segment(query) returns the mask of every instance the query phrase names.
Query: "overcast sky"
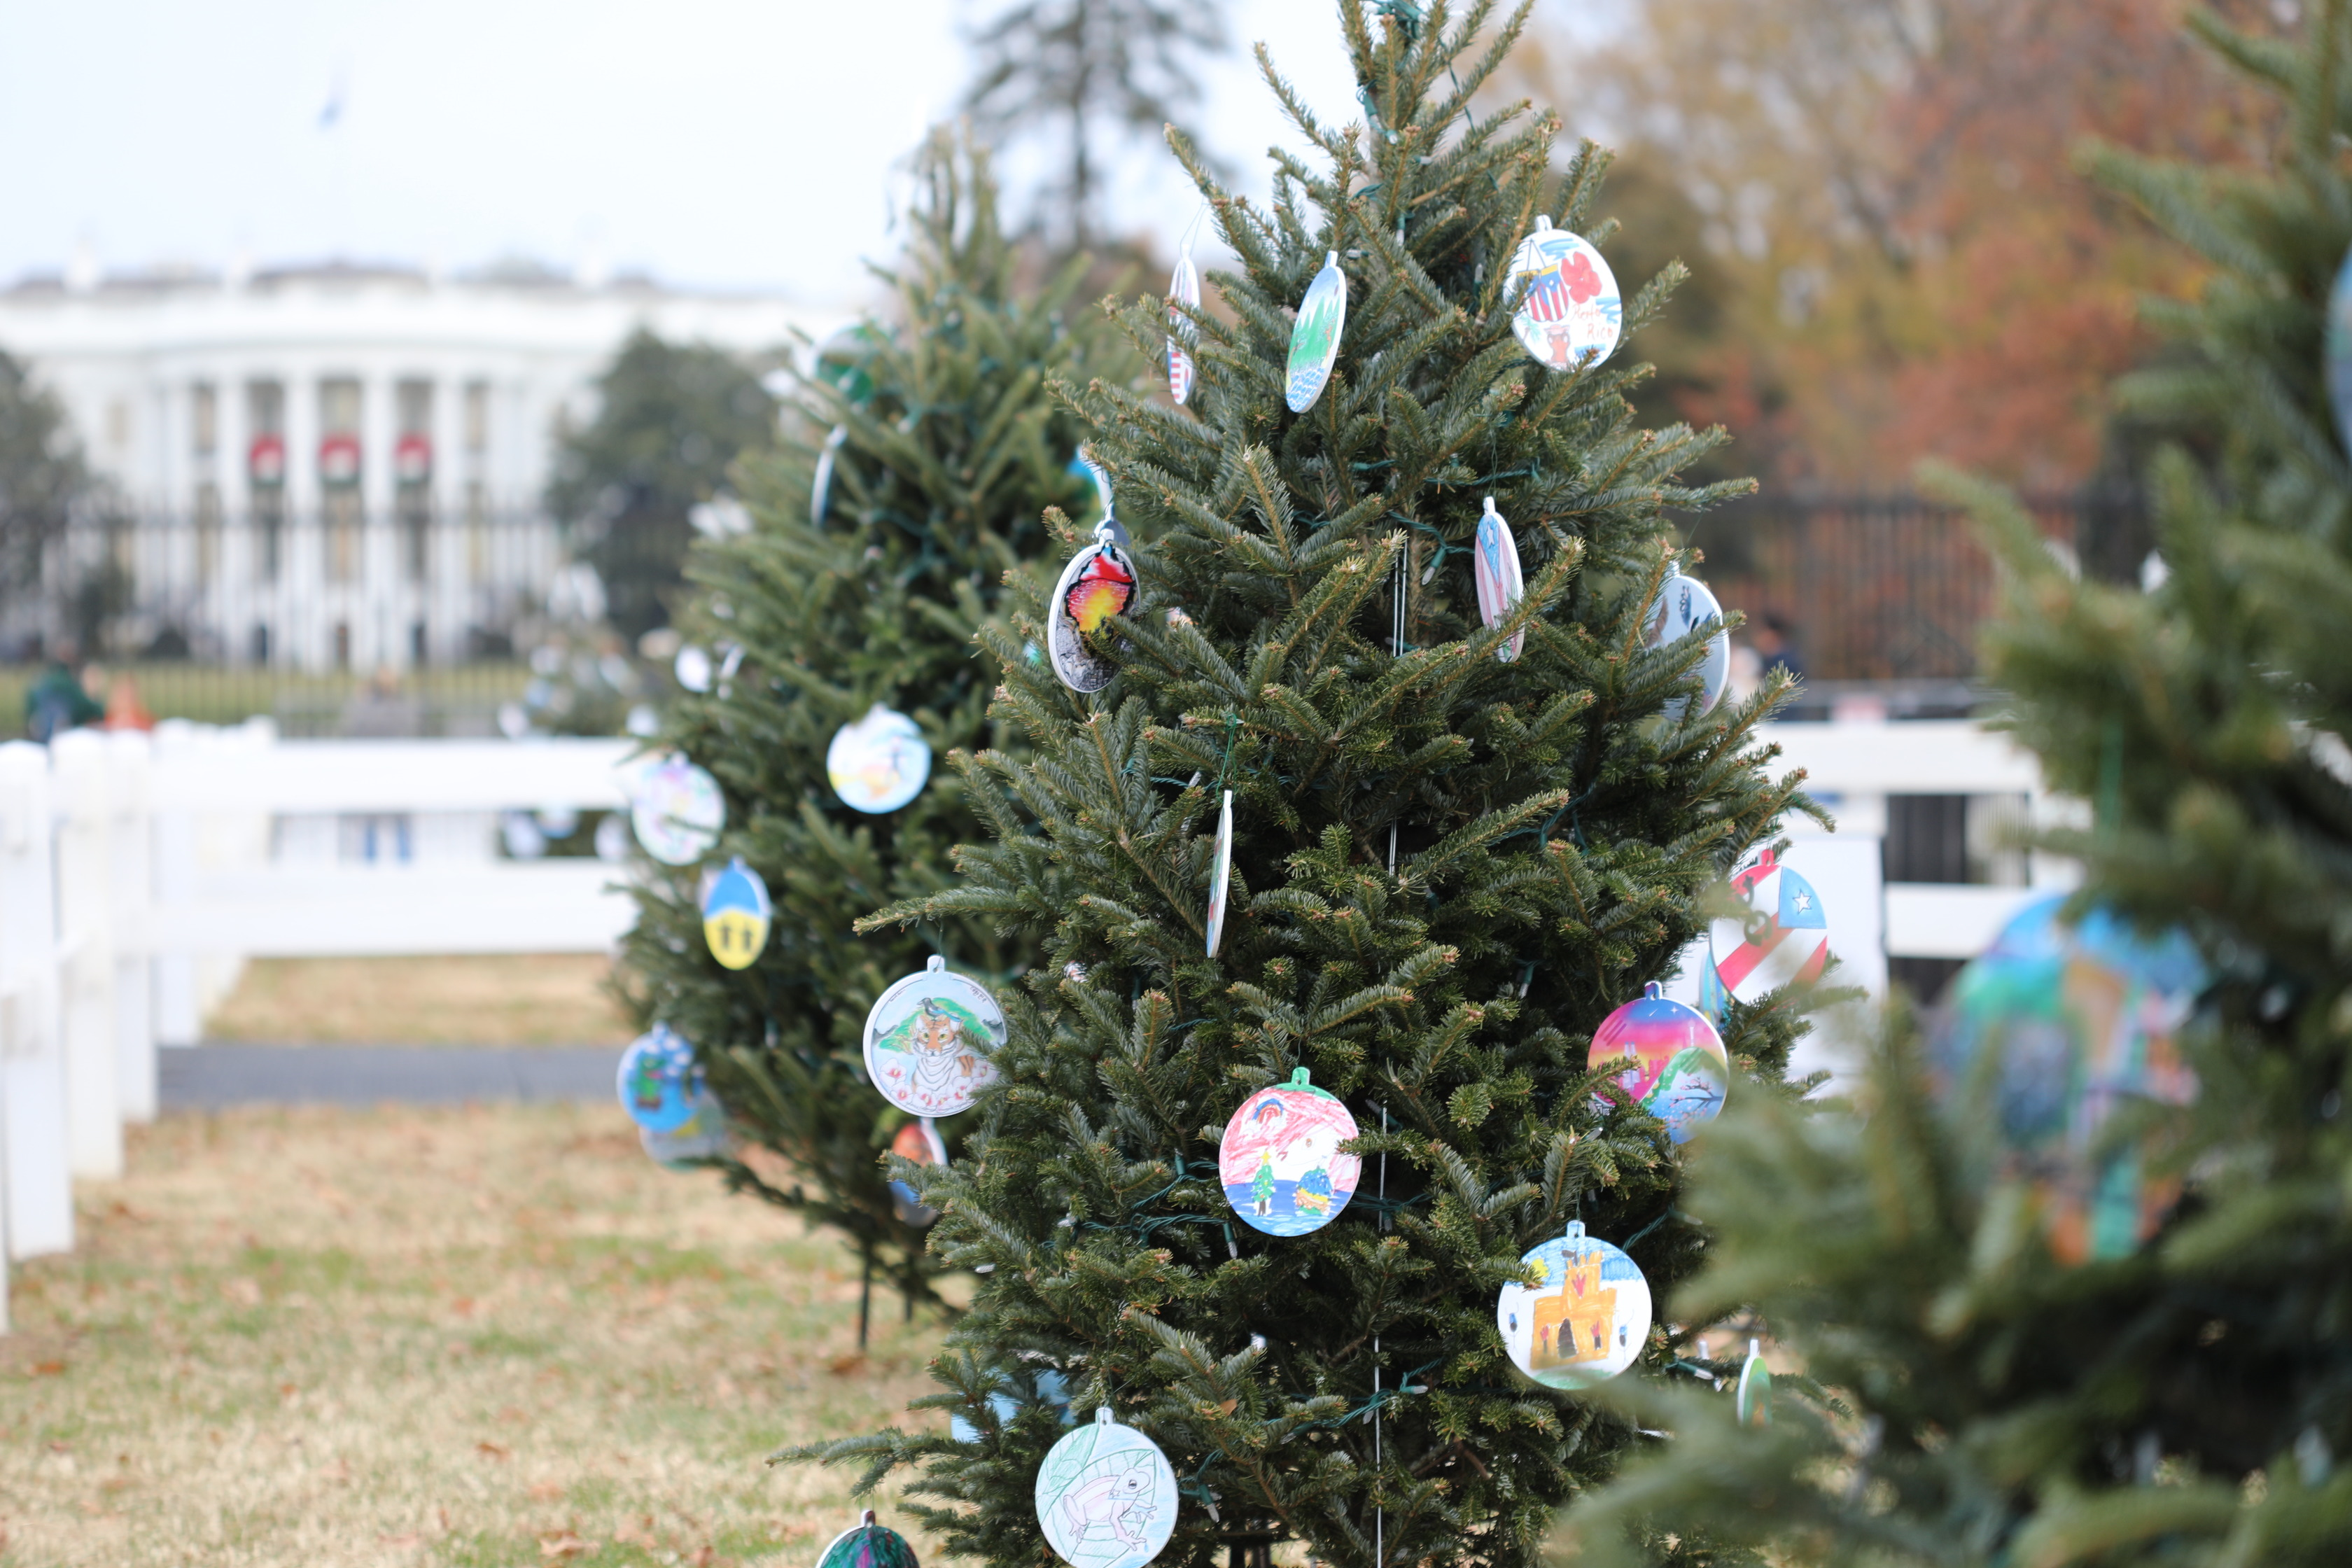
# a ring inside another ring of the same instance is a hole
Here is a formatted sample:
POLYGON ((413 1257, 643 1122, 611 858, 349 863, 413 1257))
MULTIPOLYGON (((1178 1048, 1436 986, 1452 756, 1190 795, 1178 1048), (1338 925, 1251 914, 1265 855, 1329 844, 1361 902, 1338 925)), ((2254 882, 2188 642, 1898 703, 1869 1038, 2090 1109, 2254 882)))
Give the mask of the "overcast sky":
MULTIPOLYGON (((178 262, 215 269, 241 255, 261 264, 337 257, 470 267, 510 256, 571 268, 588 257, 681 285, 786 289, 814 301, 845 300, 864 291, 860 257, 887 258, 890 174, 929 125, 950 111, 967 72, 962 30, 992 0, 0 0, 0 281, 59 269, 86 244, 107 272, 178 262)), ((1254 195, 1265 189, 1264 147, 1288 133, 1247 60, 1246 45, 1263 38, 1313 105, 1338 121, 1356 117, 1332 6, 1314 0, 1234 0, 1234 55, 1216 67, 1199 124, 1254 195)), ((1177 231, 1193 205, 1164 151, 1136 150, 1107 226, 1177 231)))

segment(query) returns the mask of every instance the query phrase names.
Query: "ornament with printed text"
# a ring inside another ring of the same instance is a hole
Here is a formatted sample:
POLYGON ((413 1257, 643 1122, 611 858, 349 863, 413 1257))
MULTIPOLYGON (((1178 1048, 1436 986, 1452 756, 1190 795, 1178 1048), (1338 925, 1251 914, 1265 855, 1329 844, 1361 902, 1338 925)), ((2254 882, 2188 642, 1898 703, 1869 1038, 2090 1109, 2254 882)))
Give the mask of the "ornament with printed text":
POLYGON ((877 1523, 875 1510, 866 1510, 859 1523, 833 1539, 820 1557, 816 1568, 919 1568, 918 1557, 908 1542, 899 1533, 877 1523))
MULTIPOLYGON (((1490 496, 1485 499, 1484 510, 1476 527, 1472 551, 1475 588, 1482 623, 1490 629, 1497 626, 1517 606, 1524 595, 1524 577, 1513 533, 1490 496)), ((1516 660, 1523 650, 1525 632, 1516 633, 1496 654, 1503 663, 1516 660)))
POLYGON ((1622 1373, 1644 1350, 1652 1321, 1652 1296, 1643 1273, 1623 1250, 1586 1235, 1581 1222, 1571 1222, 1562 1237, 1545 1242, 1522 1256, 1521 1268, 1532 1275, 1533 1284, 1513 1281, 1502 1287, 1496 1304, 1496 1323, 1512 1361, 1528 1376, 1548 1387, 1572 1391, 1594 1386, 1622 1373))
POLYGON ((1340 1100, 1311 1083, 1307 1068, 1295 1068, 1289 1081, 1260 1089, 1249 1096, 1228 1121, 1219 1151, 1220 1179, 1229 1204, 1247 1224, 1266 1234, 1281 1237, 1305 1236, 1330 1223, 1349 1202, 1360 1180, 1361 1159, 1341 1148, 1359 1135, 1358 1124, 1340 1100))
POLYGON ((1737 1387, 1735 1407, 1738 1423, 1744 1427, 1761 1427, 1772 1425, 1773 1384, 1772 1374, 1760 1353, 1759 1342, 1751 1339, 1737 1387))
MULTIPOLYGON (((1719 701, 1727 684, 1730 671, 1730 646, 1719 603, 1703 583, 1681 574, 1677 565, 1670 561, 1666 577, 1645 616, 1647 647, 1659 649, 1710 625, 1717 628, 1705 645, 1706 652, 1696 671, 1701 686, 1698 713, 1706 713, 1719 701)), ((1664 704, 1662 711, 1670 721, 1680 721, 1689 706, 1689 698, 1678 694, 1664 704)))
POLYGON ((1108 518, 1096 529, 1095 542, 1076 553, 1060 576, 1047 607, 1047 654, 1055 675, 1067 688, 1084 694, 1100 690, 1117 676, 1119 666, 1101 647, 1103 626, 1111 617, 1125 615, 1138 602, 1139 584, 1132 553, 1119 544, 1112 523, 1108 518))
POLYGON ((1730 1059, 1717 1029, 1700 1011, 1664 995, 1659 983, 1646 984, 1643 996, 1615 1008, 1596 1028, 1588 1062, 1596 1070, 1621 1059, 1627 1064, 1614 1079, 1619 1091, 1664 1123, 1675 1144, 1686 1143, 1700 1126, 1721 1113, 1730 1082, 1730 1059))
POLYGON ((1622 303, 1618 286, 1606 261, 1591 243, 1571 232, 1552 228, 1549 216, 1538 216, 1534 230, 1514 253, 1506 288, 1525 289, 1513 318, 1513 331, 1528 353, 1550 369, 1559 371, 1597 364, 1615 350, 1622 329, 1622 303))
POLYGON ((1165 1547, 1175 1525, 1178 1503, 1176 1476, 1159 1446, 1142 1432, 1116 1421, 1106 1405, 1054 1444, 1039 1468, 1033 1494, 1036 1516, 1049 1546, 1071 1568, 1142 1568, 1165 1547))
POLYGON ((686 1125, 695 1115, 704 1089, 693 1046, 668 1025, 658 1023, 624 1049, 617 1067, 616 1088, 622 1106, 641 1129, 655 1132, 671 1132, 686 1125))
POLYGON ((739 855, 720 869, 706 874, 700 904, 707 946, 720 964, 733 970, 746 969, 755 961, 766 944, 772 917, 772 903, 763 879, 739 855))
POLYGON ((864 1028, 864 1059, 869 1082, 893 1105, 917 1117, 944 1118, 962 1112, 996 1076, 991 1058, 1009 1036, 1005 1016, 991 993, 976 980, 947 970, 944 958, 934 955, 924 970, 902 978, 887 989, 872 1006, 864 1028))
POLYGON ((1218 954, 1226 917, 1230 889, 1233 841, 1233 791, 1223 791, 1218 827, 1213 844, 1211 889, 1207 912, 1205 943, 1206 956, 1213 959, 1218 954))
POLYGON ((632 791, 631 825, 640 843, 652 858, 668 865, 689 865, 714 847, 726 821, 725 800, 718 784, 709 773, 678 754, 670 752, 638 773, 632 791))
POLYGON ((853 809, 870 815, 887 814, 906 805, 920 793, 929 778, 933 752, 915 721, 908 715, 876 702, 863 718, 838 730, 827 748, 826 765, 828 779, 839 798, 853 809))
POLYGON ((1821 977, 1830 956, 1830 932, 1821 898, 1807 879, 1780 864, 1776 852, 1768 850, 1731 879, 1730 889, 1740 912, 1714 920, 1708 929, 1711 963, 1724 993, 1732 1000, 1749 1005, 1786 984, 1811 983, 1821 977))
MULTIPOLYGON (((944 1142, 930 1119, 924 1118, 901 1126, 891 1142, 890 1152, 919 1165, 946 1165, 947 1156, 944 1142)), ((919 1227, 928 1226, 938 1218, 940 1211, 922 1203, 914 1185, 901 1179, 891 1179, 887 1184, 895 1214, 901 1223, 919 1227)))
POLYGON ((1189 246, 1181 255, 1174 268, 1168 291, 1169 334, 1167 340, 1167 371, 1171 399, 1179 407, 1187 404, 1198 369, 1187 343, 1196 331, 1184 308, 1198 310, 1202 300, 1200 278, 1189 246))
POLYGON ((1348 312, 1347 283, 1336 251, 1329 251, 1325 265, 1313 280, 1300 306, 1292 333, 1286 369, 1286 400, 1290 412, 1302 414, 1313 406, 1321 395, 1336 365, 1348 312))

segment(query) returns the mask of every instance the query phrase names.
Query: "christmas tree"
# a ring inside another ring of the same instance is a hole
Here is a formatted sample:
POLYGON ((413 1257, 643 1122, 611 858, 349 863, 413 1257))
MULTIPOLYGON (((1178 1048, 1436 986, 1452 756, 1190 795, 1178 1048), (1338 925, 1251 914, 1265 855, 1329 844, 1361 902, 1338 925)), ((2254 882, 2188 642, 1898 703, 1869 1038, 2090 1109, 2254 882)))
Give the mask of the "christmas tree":
MULTIPOLYGON (((1700 898, 1801 799, 1748 749, 1779 689, 1709 710, 1693 698, 1713 623, 1653 648, 1647 637, 1675 550, 1664 510, 1701 508, 1744 485, 1692 490, 1675 480, 1719 436, 1635 427, 1622 394, 1643 368, 1587 355, 1549 370, 1515 335, 1514 252, 1547 216, 1570 230, 1587 222, 1608 160, 1588 142, 1554 171, 1558 117, 1519 107, 1478 119, 1467 108, 1517 39, 1528 12, 1344 3, 1338 9, 1368 121, 1327 127, 1263 58, 1267 82, 1320 160, 1278 157, 1271 211, 1229 195, 1171 134, 1240 266, 1210 279, 1227 313, 1180 311, 1199 370, 1185 406, 1100 381, 1074 391, 1135 541, 1136 599, 1073 642, 1070 595, 1024 595, 1013 626, 982 633, 1005 671, 996 705, 1030 748, 953 759, 994 841, 958 850, 956 880, 863 922, 867 930, 967 920, 1039 944, 1046 961, 1002 995, 1011 1026, 966 1148, 946 1170, 895 1167, 943 1212, 930 1246, 980 1278, 935 1369, 954 1435, 886 1433, 789 1454, 864 1466, 866 1485, 908 1465, 917 1513, 956 1555, 998 1563, 1046 1562, 1034 1489, 1065 1417, 1108 1412, 1162 1447, 1182 1493, 1166 1515, 1070 1500, 1093 1544, 1173 1522, 1160 1562, 1260 1561, 1280 1542, 1326 1563, 1530 1562, 1556 1506, 1615 1465, 1636 1434, 1625 1421, 1520 1378, 1504 1351, 1496 1304, 1528 1249, 1580 1221, 1664 1288, 1695 1267, 1702 1236, 1675 1212, 1680 1163, 1660 1121, 1605 1093, 1586 1056, 1597 1025, 1667 971, 1701 924, 1700 898), (1322 1227, 1276 1237, 1254 1224, 1277 1189, 1220 1171, 1221 1138, 1244 1100, 1304 1070, 1355 1122, 1353 1198, 1301 1177, 1292 1202, 1322 1227), (1328 262, 1348 276, 1336 371, 1304 413, 1290 412, 1293 314, 1328 262), (1478 610, 1471 549, 1490 497, 1526 559, 1525 594, 1489 625, 1478 610), (1213 909, 1214 836, 1229 791, 1234 827, 1226 904, 1213 909), (1082 697, 1024 644, 1116 674, 1082 697)), ((1796 1026, 1777 1005, 1727 1020, 1743 1095, 1777 1085, 1796 1026)), ((1169 307, 1151 298, 1123 315, 1139 348, 1161 346, 1169 307)), ((1622 308, 1631 331, 1663 310, 1676 268, 1622 308)), ((1675 1352, 1664 1332, 1631 1347, 1644 1375, 1665 1375, 1675 1352)))
POLYGON ((1009 976, 1033 951, 977 920, 945 917, 902 935, 858 938, 851 922, 881 904, 941 887, 950 847, 982 830, 961 781, 938 770, 906 805, 875 816, 851 808, 829 781, 826 758, 835 733, 880 706, 908 714, 934 750, 988 743, 992 669, 971 645, 974 630, 996 612, 1004 575, 1045 549, 1045 508, 1079 505, 1092 485, 1071 469, 1078 424, 1047 400, 1046 376, 1099 369, 1115 339, 1066 322, 1063 305, 1082 261, 1039 295, 1020 295, 984 156, 935 137, 919 161, 910 247, 897 270, 880 274, 897 296, 897 320, 867 322, 831 344, 788 402, 793 424, 776 453, 738 470, 754 525, 747 534, 698 546, 688 569, 703 589, 684 630, 709 664, 705 691, 672 702, 659 743, 709 769, 725 792, 730 826, 709 865, 738 855, 766 882, 774 904, 771 932, 756 962, 739 972, 721 965, 707 943, 694 872, 654 879, 623 952, 630 1003, 641 1022, 664 1021, 695 1044, 708 1081, 740 1134, 784 1157, 793 1174, 780 1185, 737 1160, 725 1167, 734 1184, 843 1230, 860 1251, 868 1280, 880 1270, 913 1306, 934 1296, 921 1225, 893 1199, 878 1158, 908 1120, 866 1088, 859 1066, 859 1026, 885 985, 936 952, 982 975, 1009 976))
MULTIPOLYGON (((1927 1034, 1896 1026, 1871 1061, 1863 1115, 1730 1111, 1717 1132, 1689 1206, 1722 1237, 1713 1262, 1675 1308, 1696 1321, 1748 1309, 1818 1388, 1809 1399, 1783 1398, 1769 1429, 1738 1429, 1722 1400, 1681 1399, 1651 1410, 1678 1439, 1569 1521, 1590 1562, 1640 1559, 1634 1538, 1666 1526, 1783 1561, 1958 1564, 2336 1564, 2352 1559, 2352 1342, 2345 1332, 2352 1289, 2352 1146, 2343 1113, 2352 876, 2352 691, 2341 655, 2352 599, 2352 478, 2327 383, 2352 370, 2352 338, 2329 289, 2352 239, 2347 8, 2314 5, 2299 38, 2234 33, 2202 16, 2196 31, 2281 103, 2279 143, 2261 168, 2202 169, 2093 150, 2090 167, 2210 268, 2201 298, 2152 308, 2184 363, 2126 381, 2126 407, 2196 429, 2210 466, 2174 450, 2152 472, 2160 564, 2143 591, 2069 578, 2014 506, 1981 489, 1970 493, 2011 569, 2014 600, 1988 641, 1991 680, 2013 695, 2010 724, 2092 818, 2047 840, 2086 869, 2074 909, 2190 952, 2174 1005, 2082 1042, 2044 1072, 2053 1040, 2018 995, 1998 1005, 1964 973, 1951 1016, 1927 1034), (2168 1035, 2194 1080, 2117 1101, 2105 1125, 2055 1172, 2018 1159, 2053 1108, 2074 1128, 2100 1045, 2119 1040, 2157 1056, 2168 1035), (1994 1078, 1958 1072, 1951 1044, 2009 1007, 2019 1021, 1994 1078), (2095 1179, 2094 1202, 2119 1192, 2137 1224, 2085 1233, 2064 1193, 2095 1179)), ((2071 968, 2055 1018, 2097 1016, 2099 971, 2071 968)), ((2004 961, 1989 954, 1973 974, 1997 980, 2004 961)))

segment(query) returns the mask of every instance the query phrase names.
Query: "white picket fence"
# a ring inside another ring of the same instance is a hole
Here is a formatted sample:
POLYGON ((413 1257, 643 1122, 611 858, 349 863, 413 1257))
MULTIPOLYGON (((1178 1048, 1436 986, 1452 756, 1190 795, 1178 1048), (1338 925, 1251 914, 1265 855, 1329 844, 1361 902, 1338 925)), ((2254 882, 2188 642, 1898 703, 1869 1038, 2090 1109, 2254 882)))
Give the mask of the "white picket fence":
MULTIPOLYGON (((633 742, 599 740, 280 742, 266 721, 226 730, 166 723, 152 735, 72 731, 47 750, 22 742, 0 746, 0 1284, 4 1304, 5 1261, 71 1248, 73 1177, 111 1179, 122 1172, 123 1125, 157 1113, 157 1048, 195 1044, 203 1017, 250 957, 600 952, 611 949, 631 921, 625 867, 592 859, 501 860, 492 848, 501 811, 616 808, 626 805, 633 742)), ((1881 886, 1880 848, 1887 794, 2026 795, 2037 822, 2067 805, 2045 798, 2033 760, 1969 722, 1779 724, 1770 735, 1841 819, 1836 836, 1801 830, 1787 859, 1819 889, 1850 978, 1882 990, 1888 954, 1960 958, 1979 950, 2030 889, 1964 886, 1881 886)), ((2034 882, 2059 886, 2068 868, 2036 863, 2034 882)))

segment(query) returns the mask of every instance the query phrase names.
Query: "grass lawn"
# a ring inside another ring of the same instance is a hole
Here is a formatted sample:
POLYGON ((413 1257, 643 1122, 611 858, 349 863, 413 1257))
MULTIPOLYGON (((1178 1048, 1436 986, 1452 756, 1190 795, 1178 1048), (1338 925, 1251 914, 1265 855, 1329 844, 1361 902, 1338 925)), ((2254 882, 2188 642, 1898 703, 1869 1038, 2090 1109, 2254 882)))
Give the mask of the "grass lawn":
POLYGON ((855 1352, 856 1271, 844 1247, 751 1200, 726 1197, 711 1175, 671 1173, 646 1160, 619 1110, 599 1105, 265 1110, 174 1115, 131 1132, 130 1174, 116 1184, 80 1183, 79 1250, 20 1266, 12 1282, 16 1333, 0 1338, 0 1563, 11 1568, 409 1565, 805 1563, 853 1515, 845 1472, 764 1468, 762 1456, 780 1443, 941 1419, 905 1414, 940 1337, 933 1322, 902 1329, 886 1310, 868 1357, 855 1352))
POLYGON ((235 990, 206 1021, 206 1038, 247 1042, 498 1046, 611 1044, 616 1051, 635 1033, 604 989, 610 960, 596 953, 385 958, 257 959, 248 963, 235 990))

